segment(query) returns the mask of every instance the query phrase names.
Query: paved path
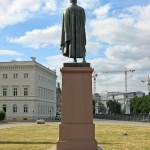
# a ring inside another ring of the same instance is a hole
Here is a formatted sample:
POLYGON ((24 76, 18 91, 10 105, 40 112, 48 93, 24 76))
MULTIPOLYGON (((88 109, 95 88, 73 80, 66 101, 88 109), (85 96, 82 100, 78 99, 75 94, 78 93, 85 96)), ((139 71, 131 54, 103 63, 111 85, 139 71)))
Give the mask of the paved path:
POLYGON ((98 119, 94 119, 94 123, 97 124, 109 124, 122 125, 129 125, 142 126, 146 126, 150 127, 150 123, 142 122, 127 121, 122 121, 114 120, 110 120, 98 119))
MULTIPOLYGON (((15 127, 28 126, 38 126, 43 124, 38 124, 35 122, 10 122, 6 123, 0 124, 0 129, 9 128, 15 127)), ((51 125, 55 124, 56 125, 60 124, 60 122, 46 122, 45 125, 51 125)))
MULTIPOLYGON (((128 121, 124 121, 108 120, 98 119, 94 119, 94 123, 97 124, 103 124, 101 125, 108 124, 123 125, 130 125, 141 126, 145 126, 150 127, 150 123, 136 122, 128 121)), ((36 126, 40 125, 35 123, 37 122, 27 122, 29 123, 25 122, 9 122, 4 124, 0 124, 0 129, 9 128, 15 127, 26 126, 36 126)), ((46 122, 46 125, 56 125, 60 124, 60 122, 46 122)))

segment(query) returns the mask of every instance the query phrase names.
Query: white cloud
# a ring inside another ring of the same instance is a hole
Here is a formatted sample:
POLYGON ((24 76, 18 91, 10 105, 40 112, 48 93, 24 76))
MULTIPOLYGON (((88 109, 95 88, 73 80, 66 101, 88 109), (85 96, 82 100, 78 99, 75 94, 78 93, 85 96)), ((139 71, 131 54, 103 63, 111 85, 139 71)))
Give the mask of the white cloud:
POLYGON ((14 51, 10 50, 0 50, 0 55, 11 55, 20 56, 24 54, 14 51))
POLYGON ((90 52, 94 54, 97 54, 100 48, 101 47, 99 42, 93 42, 89 40, 90 41, 87 41, 86 49, 88 53, 89 52, 90 52))
POLYGON ((142 84, 141 81, 142 80, 146 78, 149 73, 150 75, 150 66, 147 58, 136 62, 134 61, 127 61, 119 60, 104 58, 102 59, 98 58, 88 61, 89 62, 90 62, 92 67, 98 75, 97 79, 96 80, 96 84, 97 92, 108 92, 112 91, 121 92, 125 92, 125 68, 126 66, 128 71, 127 75, 128 91, 143 91, 147 93, 147 89, 146 84, 142 84), (135 70, 135 72, 132 72, 128 70, 135 70))
POLYGON ((101 19, 98 19, 105 6, 104 7, 100 7, 97 12, 97 8, 94 12, 95 15, 96 13, 96 19, 91 20, 90 25, 90 26, 92 30, 91 34, 98 40, 101 41, 105 41, 108 43, 129 43, 132 45, 136 45, 142 42, 143 43, 149 43, 147 38, 150 36, 150 30, 148 24, 150 24, 150 17, 147 12, 144 16, 144 13, 143 15, 142 11, 146 12, 148 11, 150 14, 150 5, 148 6, 142 7, 138 6, 138 9, 139 7, 141 11, 138 12, 138 16, 135 17, 133 10, 132 12, 133 7, 126 9, 126 12, 122 11, 121 14, 115 14, 116 16, 109 17, 101 19))
POLYGON ((110 4, 107 4, 102 7, 96 8, 94 11, 94 13, 98 19, 105 18, 108 16, 109 11, 111 7, 110 4))
POLYGON ((58 1, 54 0, 43 0, 43 6, 44 4, 43 9, 43 10, 49 12, 55 12, 57 9, 57 3, 56 2, 58 1))
POLYGON ((92 32, 89 32, 91 39, 95 39, 98 42, 102 44, 104 43, 106 48, 104 49, 106 50, 105 55, 107 59, 114 59, 112 60, 118 59, 123 61, 125 60, 127 64, 129 60, 135 61, 136 60, 140 60, 144 58, 148 58, 150 54, 149 48, 150 49, 149 43, 150 31, 149 24, 150 26, 150 5, 144 6, 136 6, 124 9, 119 11, 108 12, 109 9, 110 11, 110 5, 109 7, 105 5, 104 7, 101 7, 97 9, 93 12, 96 16, 96 18, 91 20, 89 24, 90 30, 92 32), (105 14, 103 15, 106 16, 99 19, 100 14, 105 14))
MULTIPOLYGON (((31 16, 36 14, 39 13, 47 12, 52 14, 64 11, 65 8, 70 5, 69 2, 70 4, 69 0, 64 0, 60 2, 61 1, 53 0, 15 0, 0 0, 0 28, 3 28, 7 26, 16 24, 22 22, 23 22, 30 18, 31 16)), ((92 0, 87 0, 85 1, 79 1, 79 5, 80 5, 86 9, 90 9, 94 8, 95 5, 99 3, 100 0, 96 0, 90 1, 92 0)))
POLYGON ((3 28, 9 25, 12 25, 17 23, 26 21, 31 15, 36 13, 40 13, 44 10, 45 11, 52 12, 56 11, 56 0, 23 0, 25 1, 19 0, 0 0, 0 28, 3 28))
POLYGON ((88 9, 92 9, 96 6, 99 5, 101 0, 94 0, 90 1, 92 0, 88 0, 84 1, 82 0, 78 2, 80 6, 81 5, 83 8, 88 9))
POLYGON ((57 25, 44 29, 34 29, 34 30, 30 32, 26 32, 25 35, 18 38, 8 38, 8 40, 12 43, 18 43, 24 45, 26 47, 28 47, 36 49, 40 48, 45 47, 52 44, 54 45, 58 45, 58 43, 60 43, 61 27, 58 25, 57 25))
MULTIPOLYGON (((89 0, 79 0, 81 1, 77 1, 77 5, 78 5, 84 8, 85 9, 92 9, 97 6, 100 5, 100 1, 102 0, 91 0, 93 1, 89 0)), ((63 0, 60 4, 61 7, 59 8, 63 10, 67 8, 70 4, 70 0, 63 0)))
POLYGON ((72 62, 72 59, 65 57, 61 55, 58 55, 54 56, 50 56, 44 59, 47 61, 42 64, 48 67, 53 70, 56 70, 57 76, 58 76, 57 81, 58 82, 62 83, 61 82, 61 75, 60 70, 63 66, 63 63, 66 62, 72 62))
POLYGON ((150 49, 150 46, 142 46, 144 45, 138 46, 133 46, 128 44, 118 45, 120 44, 112 46, 111 46, 107 48, 106 47, 106 51, 105 53, 108 59, 109 58, 113 59, 126 60, 131 60, 133 61, 140 60, 144 58, 145 58, 149 59, 150 53, 150 51, 147 49, 150 49))

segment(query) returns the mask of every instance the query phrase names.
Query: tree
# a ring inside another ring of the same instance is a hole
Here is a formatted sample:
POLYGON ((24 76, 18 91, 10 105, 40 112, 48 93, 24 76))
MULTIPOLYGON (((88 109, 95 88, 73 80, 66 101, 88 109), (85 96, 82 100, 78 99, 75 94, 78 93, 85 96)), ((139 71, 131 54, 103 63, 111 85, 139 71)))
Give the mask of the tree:
POLYGON ((0 110, 0 121, 4 120, 5 118, 5 114, 6 116, 5 112, 0 110))
POLYGON ((108 110, 108 114, 120 114, 121 112, 121 104, 118 102, 114 100, 110 100, 106 103, 108 110))
POLYGON ((93 114, 95 114, 95 100, 93 100, 93 114))
POLYGON ((107 109, 106 108, 102 102, 99 102, 98 105, 98 109, 99 113, 105 114, 107 109))
POLYGON ((130 102, 131 113, 136 114, 145 113, 149 113, 150 111, 150 95, 146 95, 148 96, 138 97, 136 97, 131 99, 130 102))

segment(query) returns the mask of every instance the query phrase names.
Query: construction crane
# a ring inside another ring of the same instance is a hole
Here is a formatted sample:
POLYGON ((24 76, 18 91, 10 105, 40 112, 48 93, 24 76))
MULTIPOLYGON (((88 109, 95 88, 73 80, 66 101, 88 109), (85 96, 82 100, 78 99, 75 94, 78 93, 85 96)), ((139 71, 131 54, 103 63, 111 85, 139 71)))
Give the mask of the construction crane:
POLYGON ((128 84, 127 80, 128 82, 128 72, 132 72, 132 73, 136 70, 129 70, 126 68, 125 67, 125 71, 116 71, 109 72, 105 72, 106 74, 109 73, 122 73, 123 72, 125 75, 125 91, 124 104, 125 114, 130 114, 130 111, 129 106, 130 108, 127 94, 128 90, 128 88, 127 88, 128 86, 127 82, 128 84))
POLYGON ((94 72, 94 75, 92 76, 93 78, 93 83, 94 89, 93 93, 95 96, 96 92, 96 79, 98 75, 98 74, 94 72))
POLYGON ((148 89, 148 93, 150 96, 150 81, 149 74, 147 80, 142 80, 140 81, 144 83, 147 82, 148 89))
POLYGON ((96 100, 96 79, 98 75, 98 74, 94 72, 94 75, 92 76, 93 80, 94 91, 93 92, 93 98, 95 105, 95 114, 98 113, 98 102, 96 100))
POLYGON ((127 68, 125 68, 125 71, 113 71, 111 72, 112 71, 108 72, 104 72, 107 73, 122 73, 123 72, 125 75, 125 96, 127 99, 127 94, 128 90, 127 92, 128 88, 127 90, 128 85, 127 84, 128 76, 128 72, 134 72, 136 70, 127 70, 127 68))

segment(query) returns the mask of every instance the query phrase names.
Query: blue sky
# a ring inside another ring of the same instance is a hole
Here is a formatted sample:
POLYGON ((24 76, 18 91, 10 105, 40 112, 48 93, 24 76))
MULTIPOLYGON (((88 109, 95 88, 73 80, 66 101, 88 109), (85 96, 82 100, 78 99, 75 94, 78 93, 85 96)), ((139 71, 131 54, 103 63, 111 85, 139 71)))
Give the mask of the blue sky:
MULTIPOLYGON (((147 88, 146 81, 143 85, 140 81, 145 80, 150 73, 150 65, 149 61, 150 51, 150 44, 149 40, 150 34, 150 0, 78 0, 78 5, 82 6, 85 10, 87 19, 86 23, 87 43, 87 54, 86 58, 88 62, 90 62, 96 73, 98 73, 97 82, 97 92, 117 91, 124 92, 124 70, 126 66, 128 70, 135 69, 134 73, 128 72, 128 91, 142 91, 147 92, 147 88), (123 71, 119 74, 112 74, 111 71, 123 71), (108 72, 107 75, 103 72, 108 72)), ((27 1, 19 0, 0 0, 0 61, 5 62, 13 60, 22 61, 26 61, 30 60, 30 57, 36 57, 36 61, 52 69, 57 69, 58 82, 61 82, 61 76, 58 70, 63 66, 63 62, 70 62, 73 60, 62 57, 59 44, 60 44, 62 14, 66 7, 70 5, 69 0, 25 0, 27 1)))

